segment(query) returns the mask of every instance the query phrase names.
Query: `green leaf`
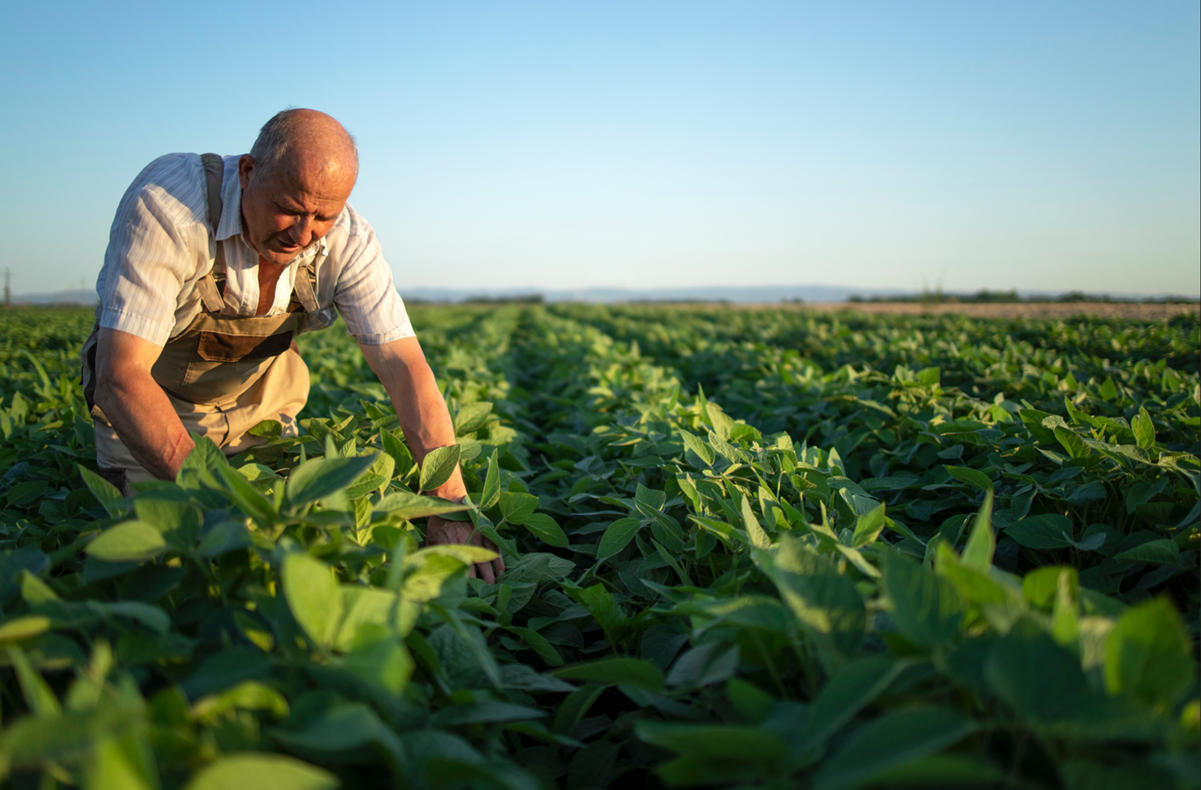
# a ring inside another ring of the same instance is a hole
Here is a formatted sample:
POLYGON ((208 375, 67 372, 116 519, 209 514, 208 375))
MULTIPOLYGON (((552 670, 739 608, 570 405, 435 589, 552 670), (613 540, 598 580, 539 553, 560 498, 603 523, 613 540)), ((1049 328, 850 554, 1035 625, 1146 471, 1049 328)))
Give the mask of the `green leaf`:
POLYGON ((380 432, 381 443, 385 453, 393 458, 396 470, 402 475, 406 474, 414 465, 414 461, 408 448, 396 432, 392 432, 382 428, 380 432))
POLYGON ((655 665, 648 661, 631 658, 607 658, 557 669, 549 674, 561 679, 617 685, 616 684, 628 685, 654 692, 662 691, 664 684, 663 674, 655 665))
POLYGON ((518 627, 511 630, 522 638, 547 665, 554 667, 563 666, 564 660, 558 650, 543 636, 530 628, 518 627))
POLYGON ((0 625, 0 643, 9 642, 18 642, 41 634, 50 629, 51 620, 42 616, 26 616, 7 621, 0 625))
POLYGON ((375 506, 374 512, 382 514, 387 513, 411 520, 437 515, 473 509, 470 504, 454 502, 436 497, 423 496, 405 491, 399 491, 388 495, 375 506))
POLYGON ((353 585, 346 585, 341 588, 342 614, 332 646, 335 650, 346 651, 352 649, 362 628, 369 625, 383 627, 400 638, 407 636, 415 624, 419 613, 419 606, 415 602, 404 599, 392 592, 376 588, 353 585))
POLYGON ((500 495, 498 454, 500 450, 494 450, 488 461, 487 471, 479 506, 480 510, 490 510, 498 504, 500 495))
POLYGON ((157 633, 164 634, 170 630, 170 619, 166 612, 155 606, 137 601, 119 601, 108 603, 104 603, 96 601, 88 601, 87 606, 105 616, 117 615, 136 620, 157 633))
POLYGON ((842 749, 826 760, 813 779, 816 790, 833 790, 858 785, 878 774, 898 769, 946 749, 971 734, 977 727, 950 710, 940 708, 917 708, 890 712, 854 730, 848 737, 842 749))
POLYGON ((1155 443, 1156 433, 1152 419, 1145 407, 1140 407, 1139 414, 1135 416, 1131 422, 1131 427, 1134 433, 1137 445, 1144 450, 1151 450, 1155 443))
POLYGON ((709 642, 687 651, 675 662, 667 676, 667 683, 672 686, 678 686, 698 688, 724 682, 736 673, 741 657, 738 645, 727 645, 720 642, 709 642))
POLYGON ((160 531, 171 548, 176 551, 185 552, 191 549, 197 538, 203 525, 203 513, 194 503, 165 498, 158 498, 152 493, 137 496, 134 502, 135 510, 138 520, 150 524, 160 531))
POLYGON ((278 691, 256 681, 247 681, 217 694, 205 697, 197 701, 192 707, 192 715, 211 724, 216 722, 225 712, 236 710, 261 710, 269 713, 276 718, 281 718, 287 715, 289 707, 284 697, 278 691))
POLYGON ((854 583, 823 558, 794 538, 784 534, 779 544, 771 577, 796 618, 815 639, 824 663, 830 668, 842 664, 862 639, 867 623, 866 609, 861 596, 854 583))
POLYGON ((365 456, 319 458, 308 461, 293 469, 287 481, 285 491, 288 502, 294 508, 328 497, 348 487, 353 481, 374 464, 377 457, 376 452, 365 456))
POLYGON ((1022 621, 997 643, 985 661, 984 674, 989 685, 1003 702, 1025 718, 1044 722, 1071 716, 1085 700, 1087 685, 1079 659, 1038 627, 1027 621, 1022 621))
POLYGON ((589 683, 568 694, 560 704, 556 714, 552 729, 555 733, 566 734, 571 732, 605 690, 607 684, 601 683, 589 683))
POLYGON ((965 467, 952 466, 948 465, 944 467, 953 478, 962 482, 965 482, 978 488, 989 494, 993 493, 993 482, 986 474, 978 470, 965 467))
POLYGON ((259 649, 234 646, 211 654, 179 687, 191 699, 198 699, 234 686, 246 680, 265 679, 271 669, 272 663, 270 658, 259 649))
MULTIPOLYGON (((970 787, 998 787, 1003 785, 1006 775, 1000 768, 985 759, 952 753, 948 753, 923 758, 874 775, 871 780, 873 787, 901 787, 922 788, 945 787, 957 788, 970 787)), ((1100 790, 1094 786, 1089 790, 1100 790)))
POLYGON ((884 589, 893 605, 892 618, 903 636, 915 645, 927 649, 934 649, 946 646, 958 636, 962 619, 960 598, 953 585, 947 580, 936 575, 924 566, 914 562, 894 551, 883 554, 884 589))
MULTIPOLYGON (((8 656, 16 672, 18 682, 27 706, 34 715, 41 718, 58 716, 62 713, 59 701, 43 678, 34 670, 24 652, 18 648, 13 647, 8 650, 8 656)), ((36 618, 42 620, 46 618, 36 618)))
POLYGON ((87 554, 98 559, 110 562, 135 562, 151 559, 162 553, 168 548, 161 532, 154 527, 141 521, 133 520, 108 528, 88 544, 85 550, 87 554))
POLYGON ((386 755, 390 756, 396 746, 396 737, 371 709, 366 704, 338 702, 328 707, 318 716, 308 721, 301 731, 275 731, 272 737, 292 749, 315 753, 322 756, 343 754, 362 747, 377 745, 381 747, 386 755))
POLYGON ((214 525, 195 548, 194 553, 196 557, 209 558, 251 546, 253 542, 250 532, 242 522, 226 521, 214 525))
POLYGON ((186 785, 185 790, 244 790, 249 787, 258 790, 333 790, 341 784, 334 775, 291 757, 277 754, 254 753, 224 755, 202 770, 186 785))
POLYGON ((802 754, 822 744, 832 735, 853 719, 863 708, 870 704, 909 666, 909 662, 881 657, 854 660, 841 669, 820 691, 815 701, 809 727, 803 731, 792 734, 791 745, 795 752, 802 754))
POLYGON ((875 542, 885 526, 885 504, 881 503, 878 507, 861 516, 857 520, 852 539, 852 546, 858 548, 875 542))
POLYGON ((1032 570, 1022 580, 1022 589, 1024 598, 1036 606, 1047 608, 1051 606, 1055 599, 1060 583, 1060 576, 1066 574, 1068 578, 1068 584, 1074 597, 1079 589, 1078 573, 1075 568, 1059 566, 1049 566, 1032 570))
POLYGON ((422 461, 420 477, 420 491, 433 491, 448 481, 459 463, 461 448, 456 444, 447 446, 437 448, 429 452, 422 461))
POLYGON ((726 695, 734 707, 743 718, 752 723, 758 724, 766 717, 775 700, 773 696, 763 691, 749 682, 740 678, 734 677, 727 680, 726 695))
POLYGON ((343 608, 343 597, 331 570, 326 564, 304 553, 293 553, 286 557, 283 564, 282 575, 285 596, 294 618, 315 645, 328 649, 333 645, 342 618, 343 608))
POLYGON ((635 732, 639 739, 654 746, 684 755, 691 755, 705 760, 772 761, 781 759, 786 753, 785 744, 778 738, 757 728, 733 725, 689 724, 676 724, 644 720, 636 723, 635 732))
POLYGON ((141 709, 107 700, 91 709, 70 711, 67 715, 17 718, 0 733, 0 759, 5 764, 0 767, 21 769, 82 759, 92 753, 98 743, 105 738, 120 737, 136 726, 143 725, 144 719, 141 709))
POLYGON ((123 497, 123 493, 106 480, 82 465, 77 466, 84 483, 104 508, 110 517, 117 518, 121 516, 123 511, 116 505, 123 497))
POLYGON ((1042 514, 1021 519, 1005 529, 1005 535, 1025 547, 1035 549, 1051 549, 1066 548, 1072 545, 1072 523, 1067 517, 1057 514, 1042 514))
POLYGON ((487 421, 488 417, 492 410, 492 404, 487 402, 475 402, 464 405, 456 412, 453 423, 454 431, 457 436, 478 431, 487 421))
POLYGON ((708 443, 702 439, 688 432, 681 429, 680 432, 682 439, 686 448, 691 451, 708 466, 712 466, 715 459, 714 451, 708 443))
POLYGON ((519 721, 525 721, 542 717, 548 715, 543 711, 523 705, 492 701, 482 701, 456 705, 442 709, 430 717, 430 723, 437 727, 447 727, 487 723, 519 721))
POLYGON ((965 603, 977 607, 996 605, 1021 604, 1020 591, 1012 590, 993 577, 987 568, 983 571, 972 568, 963 563, 945 541, 937 541, 935 560, 935 569, 938 575, 950 581, 965 603))
POLYGON ((249 429, 247 433, 253 436, 265 438, 279 438, 282 434, 282 424, 276 420, 262 420, 254 426, 249 429))
POLYGON ((531 533, 549 545, 561 548, 566 548, 569 542, 567 537, 556 521, 549 514, 535 513, 526 519, 524 525, 531 533))
POLYGON ((499 504, 504 519, 510 523, 522 526, 534 513, 538 506, 538 497, 527 494, 512 492, 504 492, 499 495, 499 504))
POLYGON ((188 433, 194 443, 194 448, 183 461, 175 482, 181 485, 187 484, 189 478, 196 478, 209 479, 209 471, 229 464, 222 450, 208 437, 195 433, 188 433))
POLYGON ((1089 453, 1089 449, 1078 434, 1068 427, 1064 426, 1059 426, 1054 428, 1054 433, 1056 438, 1072 458, 1077 458, 1086 457, 1089 453))
POLYGON ((995 536, 991 524, 991 519, 993 504, 993 495, 991 489, 986 492, 984 503, 974 519, 971 531, 962 555, 962 562, 966 567, 980 571, 987 571, 991 566, 996 544, 995 536))
POLYGON ((1169 481, 1167 477, 1162 477, 1154 481, 1140 480, 1131 485, 1126 494, 1125 505, 1127 514, 1134 513, 1138 506, 1146 503, 1163 491, 1169 481))
POLYGON ((749 497, 743 496, 741 500, 741 512, 742 520, 747 532, 749 540, 752 546, 759 549, 770 549, 772 545, 771 539, 759 523, 752 510, 749 497))
POLYGON ((452 558, 464 566, 479 563, 492 561, 500 557, 496 552, 482 547, 468 544, 441 544, 421 549, 406 556, 405 561, 406 566, 421 566, 426 562, 435 557, 441 557, 452 558))
POLYGON ((598 562, 607 559, 616 555, 630 543, 641 527, 642 523, 640 520, 631 518, 622 518, 613 522, 606 528, 598 546, 596 558, 598 562))
MULTIPOLYGON (((393 631, 380 626, 368 624, 362 627, 356 635, 354 647, 342 659, 341 666, 367 685, 394 695, 403 693, 416 666, 404 644, 396 639, 393 631)), ((410 604, 412 612, 411 622, 415 624, 418 607, 410 604)))
POLYGON ((1148 541, 1128 550, 1113 555, 1113 559, 1128 562, 1139 562, 1175 566, 1179 564, 1179 547, 1175 541, 1166 538, 1148 541))
POLYGON ((1166 599, 1158 598, 1128 609, 1118 620, 1106 641, 1104 670, 1107 687, 1111 694, 1125 694, 1149 705, 1170 709, 1182 698, 1197 681, 1197 670, 1192 658, 1189 637, 1178 614, 1166 599))
POLYGON ((255 520, 260 526, 269 527, 273 525, 277 517, 273 502, 253 487, 240 472, 228 466, 218 466, 216 470, 218 478, 223 481, 231 500, 246 515, 255 520))

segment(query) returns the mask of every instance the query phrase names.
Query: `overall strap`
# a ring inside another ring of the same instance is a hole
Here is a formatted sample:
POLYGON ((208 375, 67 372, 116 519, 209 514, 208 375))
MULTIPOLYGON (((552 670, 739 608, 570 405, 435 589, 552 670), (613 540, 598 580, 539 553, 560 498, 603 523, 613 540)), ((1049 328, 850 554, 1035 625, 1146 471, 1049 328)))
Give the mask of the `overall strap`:
POLYGON ((315 295, 312 280, 315 271, 316 259, 308 265, 302 267, 296 272, 294 284, 294 293, 306 312, 311 314, 316 312, 320 309, 315 295))
MULTIPOLYGON (((215 240, 223 208, 221 191, 224 166, 222 158, 213 152, 200 155, 205 177, 209 219, 215 240)), ((207 311, 211 313, 220 313, 224 305, 224 300, 218 291, 211 270, 197 282, 197 290, 207 311)), ((225 270, 224 248, 219 241, 215 241, 216 253, 216 265, 225 270)))

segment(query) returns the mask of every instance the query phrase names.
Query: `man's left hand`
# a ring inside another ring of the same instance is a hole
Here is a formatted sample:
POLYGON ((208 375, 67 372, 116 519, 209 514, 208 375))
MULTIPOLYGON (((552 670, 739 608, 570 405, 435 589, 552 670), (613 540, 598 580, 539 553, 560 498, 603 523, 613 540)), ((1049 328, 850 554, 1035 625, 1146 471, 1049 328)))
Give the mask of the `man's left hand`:
MULTIPOLYGON (((428 546, 453 544, 478 546, 500 554, 494 543, 476 530, 470 522, 462 522, 450 521, 437 516, 431 516, 428 521, 426 532, 426 542, 428 546)), ((489 584, 494 584, 497 577, 504 573, 505 567, 503 556, 499 556, 496 560, 468 565, 468 578, 480 578, 489 584)))

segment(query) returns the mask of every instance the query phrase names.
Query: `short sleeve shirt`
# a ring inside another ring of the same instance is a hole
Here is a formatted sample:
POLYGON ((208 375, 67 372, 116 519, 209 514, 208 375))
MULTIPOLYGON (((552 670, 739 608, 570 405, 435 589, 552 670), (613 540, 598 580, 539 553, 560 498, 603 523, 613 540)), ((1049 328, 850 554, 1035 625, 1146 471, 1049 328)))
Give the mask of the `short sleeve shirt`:
MULTIPOLYGON (((128 332, 161 346, 186 329, 203 308, 195 284, 213 268, 218 243, 223 245, 226 270, 225 313, 253 317, 259 303, 258 256, 242 236, 241 189, 237 174, 238 156, 223 157, 222 217, 214 235, 209 225, 206 182, 200 155, 178 152, 153 160, 127 189, 117 209, 97 287, 100 300, 99 323, 102 327, 128 332)), ((308 319, 308 328, 328 327, 341 313, 351 334, 362 344, 378 345, 415 335, 372 226, 347 203, 327 235, 297 256, 280 276, 268 315, 286 312, 298 270, 319 256, 315 288, 319 311, 308 319)))

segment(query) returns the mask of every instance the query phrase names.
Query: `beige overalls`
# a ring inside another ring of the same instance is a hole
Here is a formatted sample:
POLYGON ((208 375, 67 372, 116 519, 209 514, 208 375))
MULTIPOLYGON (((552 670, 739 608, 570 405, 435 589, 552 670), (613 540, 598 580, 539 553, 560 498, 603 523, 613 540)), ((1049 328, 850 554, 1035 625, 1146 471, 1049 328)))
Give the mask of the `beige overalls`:
MULTIPOLYGON (((153 378, 162 387, 187 431, 207 436, 230 456, 265 441, 246 432, 264 419, 280 421, 285 435, 296 435, 296 417, 308 398, 309 373, 292 340, 305 331, 306 316, 318 312, 315 290, 316 268, 323 256, 318 254, 305 270, 297 273, 289 311, 277 316, 237 316, 226 306, 223 297, 225 264, 222 245, 218 242, 214 268, 195 284, 202 301, 202 310, 187 328, 167 342, 152 369, 153 378)), ((83 347, 82 381, 86 400, 94 420, 97 463, 105 477, 129 494, 128 484, 153 478, 127 450, 101 409, 94 404, 97 324, 83 347)), ((206 181, 209 217, 215 236, 222 210, 221 193, 222 159, 214 154, 202 155, 206 181)))

